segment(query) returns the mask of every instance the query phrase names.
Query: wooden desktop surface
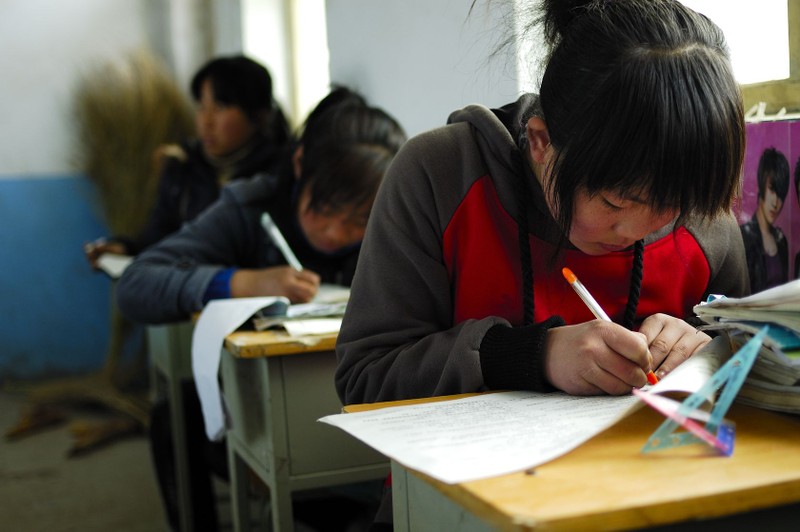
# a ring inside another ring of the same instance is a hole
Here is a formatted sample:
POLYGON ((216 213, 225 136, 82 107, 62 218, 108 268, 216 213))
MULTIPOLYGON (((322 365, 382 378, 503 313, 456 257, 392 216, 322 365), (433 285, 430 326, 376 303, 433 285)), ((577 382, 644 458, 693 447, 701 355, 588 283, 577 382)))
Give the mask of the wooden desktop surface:
MULTIPOLYGON (((409 473, 431 485, 434 489, 493 527, 512 530, 551 529, 595 529, 599 524, 608 529, 644 527, 720 516, 800 502, 800 418, 734 404, 726 417, 736 422, 737 431, 733 456, 727 457, 716 455, 700 444, 642 454, 641 447, 665 418, 646 406, 642 408, 566 455, 532 470, 453 485, 445 484, 413 471, 409 473)), ((350 412, 377 406, 362 406, 346 408, 350 412)), ((403 403, 380 403, 384 406, 403 403)))
POLYGON ((300 337, 294 337, 281 330, 266 330, 264 331, 239 331, 229 334, 225 340, 225 347, 234 357, 243 358, 252 358, 287 355, 307 352, 330 351, 334 350, 338 333, 334 333, 322 335, 311 335, 300 337))

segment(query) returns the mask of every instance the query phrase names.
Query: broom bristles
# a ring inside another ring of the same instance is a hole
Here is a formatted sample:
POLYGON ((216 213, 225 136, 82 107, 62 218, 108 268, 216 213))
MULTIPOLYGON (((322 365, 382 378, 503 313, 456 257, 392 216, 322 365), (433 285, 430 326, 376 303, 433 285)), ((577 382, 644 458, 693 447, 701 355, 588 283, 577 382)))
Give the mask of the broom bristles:
POLYGON ((146 51, 136 51, 118 61, 95 65, 82 77, 75 91, 74 108, 77 130, 76 165, 96 186, 106 222, 112 234, 134 236, 142 230, 153 203, 158 186, 158 170, 156 151, 163 144, 177 142, 194 133, 193 112, 189 102, 166 69, 152 54, 146 51))

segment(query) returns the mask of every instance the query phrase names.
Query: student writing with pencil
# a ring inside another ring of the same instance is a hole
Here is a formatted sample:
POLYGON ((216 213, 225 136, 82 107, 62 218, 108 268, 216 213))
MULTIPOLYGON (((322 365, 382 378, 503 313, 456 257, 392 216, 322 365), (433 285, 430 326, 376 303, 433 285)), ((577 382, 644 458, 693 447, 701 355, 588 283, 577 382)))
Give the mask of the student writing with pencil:
MULTIPOLYGON (((393 162, 377 196, 337 344, 336 388, 345 405, 490 390, 560 390, 573 394, 626 394, 646 384, 648 370, 662 377, 711 339, 685 321, 693 316, 692 308, 710 293, 743 296, 749 291, 743 242, 730 208, 739 185, 745 140, 742 102, 721 31, 713 23, 674 0, 550 0, 530 6, 534 20, 526 29, 537 35, 540 21, 550 48, 538 94, 528 94, 497 110, 473 104, 450 115, 447 125, 409 139, 393 162), (563 267, 571 269, 613 321, 597 320, 563 277, 563 267)), ((375 527, 391 528, 390 489, 377 515, 375 527)))
POLYGON ((409 139, 391 165, 375 203, 337 345, 337 390, 345 404, 502 389, 560 390, 573 394, 625 394, 646 384, 648 370, 662 377, 710 340, 690 324, 692 308, 710 293, 743 296, 749 291, 742 239, 730 209, 739 184, 744 148, 744 126, 741 96, 731 68, 723 34, 713 23, 674 0, 552 1, 543 2, 542 29, 551 47, 538 94, 527 94, 499 110, 473 104, 450 115, 448 125, 409 139), (597 320, 561 274, 567 266, 593 295, 612 321, 597 320))
MULTIPOLYGON (((131 319, 146 323, 162 323, 187 319, 212 299, 255 296, 285 296, 293 302, 306 302, 315 295, 321 282, 350 285, 373 200, 387 167, 406 137, 400 125, 387 112, 368 104, 362 96, 344 87, 333 90, 308 116, 301 135, 284 157, 284 165, 275 173, 263 173, 225 187, 219 200, 181 230, 138 255, 117 283, 117 296, 121 311, 131 319), (275 227, 262 223, 267 218, 275 227)), ((206 440, 199 401, 192 382, 183 385, 192 491, 191 496, 197 530, 216 530, 217 524, 210 472, 227 475, 225 447, 206 440)), ((173 528, 177 528, 177 500, 168 405, 162 402, 153 407, 151 426, 151 446, 162 491, 173 528)))

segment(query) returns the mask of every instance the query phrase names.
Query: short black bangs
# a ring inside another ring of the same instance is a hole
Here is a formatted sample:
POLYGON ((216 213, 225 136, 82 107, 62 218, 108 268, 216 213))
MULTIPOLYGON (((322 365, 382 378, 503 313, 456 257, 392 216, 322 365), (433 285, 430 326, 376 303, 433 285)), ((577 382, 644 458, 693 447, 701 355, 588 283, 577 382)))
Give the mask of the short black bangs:
POLYGON ((744 123, 740 93, 726 61, 707 48, 698 46, 672 53, 649 50, 630 58, 611 72, 598 89, 590 111, 581 116, 573 115, 567 128, 554 144, 559 153, 554 166, 557 193, 560 198, 582 186, 591 194, 606 190, 642 196, 655 211, 679 210, 682 215, 692 214, 710 218, 730 209, 732 201, 738 192, 744 148, 744 123))

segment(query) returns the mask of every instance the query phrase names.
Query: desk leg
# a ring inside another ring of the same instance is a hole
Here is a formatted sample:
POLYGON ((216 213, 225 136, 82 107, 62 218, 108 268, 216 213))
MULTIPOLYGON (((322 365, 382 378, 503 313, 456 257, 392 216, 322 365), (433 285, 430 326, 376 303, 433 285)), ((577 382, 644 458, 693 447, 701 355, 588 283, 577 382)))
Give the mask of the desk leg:
POLYGON ((240 458, 233 442, 228 441, 228 455, 230 486, 231 509, 233 524, 233 529, 238 532, 246 531, 250 529, 250 512, 249 499, 248 468, 244 461, 240 458))
POLYGON ((273 530, 283 532, 294 532, 294 523, 291 492, 288 488, 288 477, 286 482, 275 482, 272 484, 273 488, 270 493, 270 504, 272 519, 273 530))
POLYGON ((185 426, 183 397, 180 379, 174 379, 169 382, 168 387, 170 415, 176 478, 181 529, 184 532, 190 532, 194 530, 193 515, 190 492, 190 484, 188 458, 186 452, 187 446, 185 426))
POLYGON ((182 380, 191 376, 190 357, 192 326, 191 322, 174 325, 148 327, 147 333, 148 347, 151 358, 152 367, 157 387, 163 379, 165 396, 169 404, 171 436, 173 447, 179 516, 182 532, 191 532, 194 528, 190 491, 189 467, 186 452, 187 447, 184 414, 184 402, 182 388, 182 380))
POLYGON ((264 391, 264 397, 268 399, 265 406, 263 422, 266 426, 270 426, 271 436, 270 451, 266 455, 267 468, 261 472, 270 489, 270 503, 273 531, 282 532, 294 532, 294 524, 290 470, 290 458, 286 394, 283 372, 283 360, 279 358, 262 358, 257 361, 259 379, 264 391))
POLYGON ((408 515, 408 496, 407 471, 401 466, 392 461, 392 498, 393 520, 393 530, 396 532, 409 532, 410 530, 408 515))
POLYGON ((432 486, 393 461, 392 466, 392 487, 394 530, 398 532, 438 532, 444 530, 457 530, 461 532, 491 532, 494 528, 452 500, 432 486))

